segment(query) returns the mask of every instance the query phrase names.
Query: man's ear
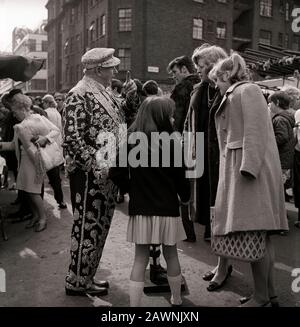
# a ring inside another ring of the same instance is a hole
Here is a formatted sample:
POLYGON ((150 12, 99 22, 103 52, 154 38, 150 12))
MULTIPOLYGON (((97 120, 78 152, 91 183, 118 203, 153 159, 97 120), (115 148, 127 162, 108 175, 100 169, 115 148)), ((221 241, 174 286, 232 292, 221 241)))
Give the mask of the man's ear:
POLYGON ((99 67, 95 68, 95 71, 98 76, 101 76, 102 75, 101 68, 102 67, 99 67))
POLYGON ((185 74, 189 74, 189 72, 186 66, 185 65, 181 67, 181 73, 185 74))

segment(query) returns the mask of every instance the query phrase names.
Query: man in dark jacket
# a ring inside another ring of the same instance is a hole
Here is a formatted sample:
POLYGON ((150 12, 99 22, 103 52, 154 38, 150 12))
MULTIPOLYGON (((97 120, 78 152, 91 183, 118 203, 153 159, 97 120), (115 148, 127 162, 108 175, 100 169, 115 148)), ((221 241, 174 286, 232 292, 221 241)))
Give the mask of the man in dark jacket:
POLYGON ((176 84, 171 94, 171 97, 174 101, 176 105, 176 108, 174 116, 175 121, 174 124, 175 130, 181 133, 183 132, 184 124, 190 103, 191 93, 195 84, 199 83, 200 81, 198 74, 195 74, 195 68, 191 58, 187 56, 182 56, 176 58, 169 63, 167 70, 172 76, 176 84))
MULTIPOLYGON (((187 114, 189 107, 191 95, 194 85, 200 82, 200 78, 195 72, 195 67, 191 58, 187 56, 182 56, 174 59, 170 62, 167 69, 174 79, 176 84, 171 94, 171 98, 174 100, 176 107, 174 115, 174 127, 176 131, 182 133, 184 128, 184 124, 187 114)), ((196 238, 193 223, 190 219, 188 210, 188 206, 181 206, 181 214, 184 227, 187 237, 186 241, 191 242, 195 242, 196 238)))

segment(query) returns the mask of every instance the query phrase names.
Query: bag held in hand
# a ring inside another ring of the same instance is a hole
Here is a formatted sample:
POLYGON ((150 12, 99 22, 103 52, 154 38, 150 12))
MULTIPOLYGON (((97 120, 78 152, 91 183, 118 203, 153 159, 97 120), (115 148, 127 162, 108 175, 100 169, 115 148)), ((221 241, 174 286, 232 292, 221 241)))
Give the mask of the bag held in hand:
POLYGON ((56 142, 51 142, 53 143, 49 143, 44 147, 42 147, 38 146, 38 150, 37 152, 40 160, 43 167, 46 172, 52 169, 61 165, 64 161, 63 152, 56 142))

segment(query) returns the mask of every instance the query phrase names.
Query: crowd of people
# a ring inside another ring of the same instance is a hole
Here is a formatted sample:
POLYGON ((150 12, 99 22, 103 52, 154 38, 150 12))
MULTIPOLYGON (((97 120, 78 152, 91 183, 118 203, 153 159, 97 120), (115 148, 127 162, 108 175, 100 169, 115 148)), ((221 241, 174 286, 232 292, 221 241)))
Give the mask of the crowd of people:
MULTIPOLYGON (((47 221, 43 205, 44 175, 40 179, 37 155, 40 147, 56 142, 64 153, 65 165, 68 175, 74 220, 71 237, 71 258, 65 284, 66 295, 104 295, 108 294, 109 282, 94 279, 99 264, 114 214, 115 204, 123 202, 125 193, 129 195, 129 217, 126 240, 135 244, 135 253, 129 286, 130 306, 140 306, 144 288, 145 272, 150 260, 150 276, 154 283, 168 283, 171 290, 171 306, 182 306, 181 288, 182 278, 177 246, 178 241, 196 242, 195 222, 205 226, 204 240, 212 244, 231 236, 243 233, 248 237, 255 234, 264 244, 264 256, 250 262, 253 279, 253 296, 241 299, 241 306, 279 306, 274 281, 274 249, 272 243, 272 234, 286 235, 289 231, 285 202, 293 196, 296 208, 300 208, 300 90, 292 87, 285 88, 270 95, 266 100, 259 86, 252 81, 244 59, 237 53, 228 54, 221 47, 204 44, 194 50, 193 55, 174 58, 166 68, 176 82, 171 94, 164 94, 157 82, 152 79, 143 83, 137 79, 132 79, 128 71, 125 83, 114 78, 121 60, 114 56, 114 49, 96 48, 87 51, 82 58, 84 77, 65 95, 57 93, 31 99, 16 89, 3 96, 0 114, 1 141, 0 174, 2 187, 7 187, 7 169, 14 171, 21 209, 17 214, 32 218, 26 226, 40 232, 46 228, 47 221), (157 165, 143 165, 141 159, 144 152, 149 160, 163 157, 165 138, 157 145, 152 143, 152 136, 156 133, 174 136, 169 146, 170 155, 180 148, 179 156, 184 157, 184 134, 189 133, 194 136, 188 139, 192 157, 199 146, 195 141, 197 132, 204 134, 204 168, 202 176, 192 179, 187 178, 187 167, 184 163, 178 167, 176 157, 166 166, 160 159, 157 165), (107 146, 107 135, 114 138, 120 150, 112 153, 107 146), (141 160, 137 165, 131 161, 130 151, 138 146, 140 150, 135 159, 141 160), (126 165, 115 165, 121 153, 126 154, 126 165), (160 264, 161 247, 167 266, 165 270, 160 264), (137 135, 146 135, 143 147, 137 135), (24 201, 30 202, 30 211, 23 206, 24 201), (18 160, 13 160, 12 151, 18 160)), ((207 291, 212 292, 223 287, 234 269, 227 255, 218 253, 218 265, 202 277, 208 282, 207 291)), ((60 210, 66 208, 60 180, 61 167, 57 166, 46 172, 60 210)), ((295 226, 300 227, 300 209, 295 226)))

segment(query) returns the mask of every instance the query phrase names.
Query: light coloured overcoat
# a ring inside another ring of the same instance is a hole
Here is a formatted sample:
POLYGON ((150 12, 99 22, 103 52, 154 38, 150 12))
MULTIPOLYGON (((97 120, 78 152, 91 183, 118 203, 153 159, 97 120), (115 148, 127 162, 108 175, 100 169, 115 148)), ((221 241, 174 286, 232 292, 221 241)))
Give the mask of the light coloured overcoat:
POLYGON ((213 235, 225 235, 231 232, 257 230, 288 230, 287 217, 285 207, 283 186, 282 182, 280 160, 267 104, 259 87, 255 84, 247 82, 238 82, 228 89, 215 116, 216 127, 220 151, 220 160, 218 189, 212 222, 212 229, 213 235), (248 173, 250 177, 243 176, 248 173))

